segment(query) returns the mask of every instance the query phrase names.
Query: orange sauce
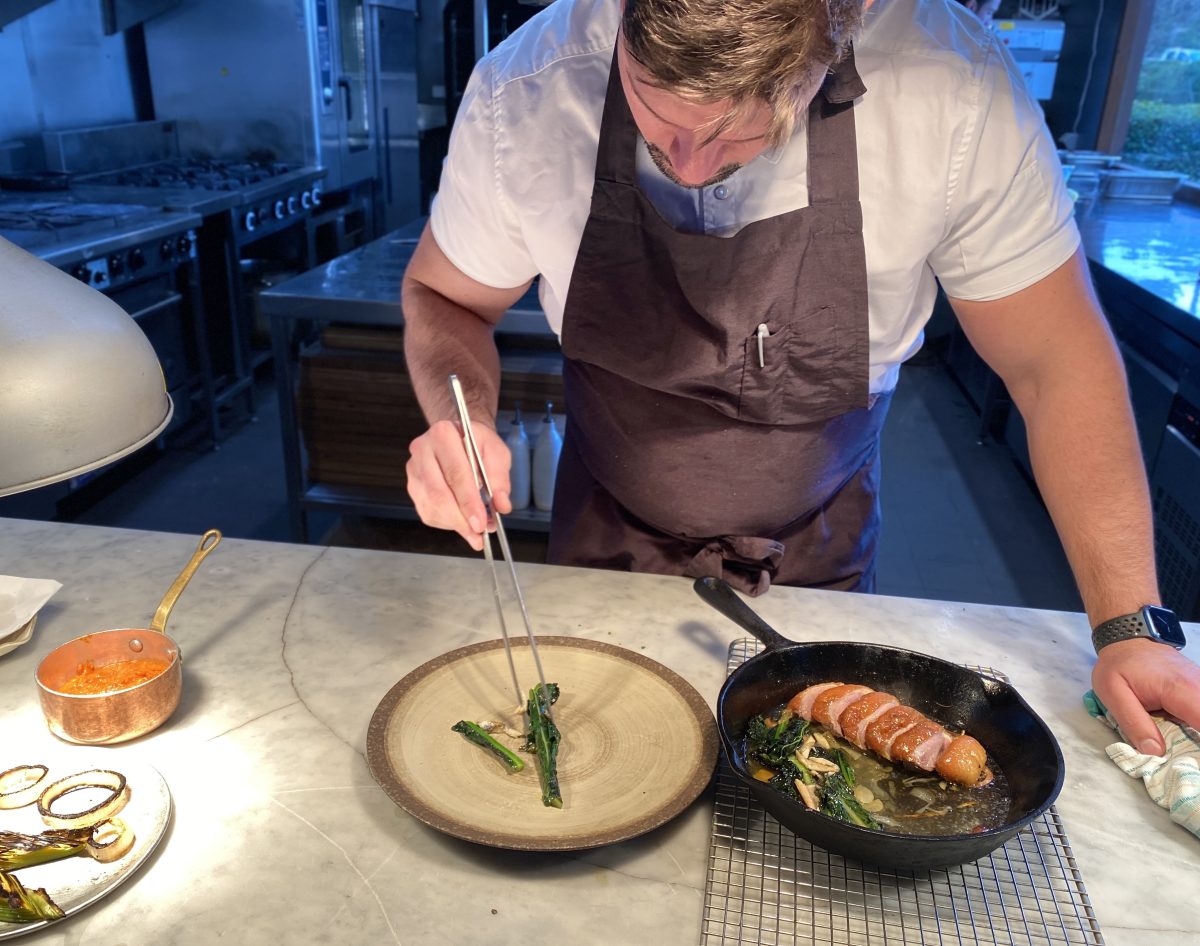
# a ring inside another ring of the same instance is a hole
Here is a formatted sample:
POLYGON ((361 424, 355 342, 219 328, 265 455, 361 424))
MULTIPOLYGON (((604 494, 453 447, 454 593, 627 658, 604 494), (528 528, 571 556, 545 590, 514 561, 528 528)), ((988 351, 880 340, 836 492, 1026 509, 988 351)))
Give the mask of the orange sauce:
POLYGON ((75 695, 92 695, 131 688, 154 678, 169 668, 170 664, 164 660, 148 658, 136 658, 96 667, 90 661, 79 666, 75 675, 57 688, 60 692, 75 695))

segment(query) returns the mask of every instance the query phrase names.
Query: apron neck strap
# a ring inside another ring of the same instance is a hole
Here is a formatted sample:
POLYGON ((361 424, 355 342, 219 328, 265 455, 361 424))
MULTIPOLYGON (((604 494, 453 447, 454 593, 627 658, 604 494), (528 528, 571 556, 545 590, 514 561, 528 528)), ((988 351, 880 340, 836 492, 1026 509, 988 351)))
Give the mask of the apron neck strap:
MULTIPOLYGON (((849 49, 844 59, 830 71, 808 111, 808 170, 810 203, 858 199, 857 149, 853 108, 854 100, 867 91, 855 68, 853 50, 849 49)), ((620 36, 615 42, 601 124, 595 178, 636 187, 636 141, 639 133, 628 105, 621 82, 617 52, 620 36)))

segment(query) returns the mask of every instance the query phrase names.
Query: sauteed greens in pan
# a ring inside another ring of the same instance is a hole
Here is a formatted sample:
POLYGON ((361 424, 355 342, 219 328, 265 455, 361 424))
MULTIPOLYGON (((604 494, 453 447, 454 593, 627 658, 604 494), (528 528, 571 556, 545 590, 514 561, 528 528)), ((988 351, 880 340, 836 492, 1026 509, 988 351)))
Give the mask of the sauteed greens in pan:
POLYGON ((939 835, 968 834, 1004 824, 1012 797, 1004 773, 989 759, 995 778, 983 788, 967 788, 926 773, 875 758, 818 724, 800 718, 782 706, 773 711, 750 719, 743 742, 746 765, 751 776, 805 805, 809 809, 857 826, 905 834, 939 835))
POLYGON ((753 776, 801 802, 811 810, 819 810, 836 819, 869 828, 880 828, 879 824, 855 794, 856 776, 845 753, 841 749, 819 745, 811 732, 813 724, 784 710, 775 719, 757 715, 749 721, 746 738, 746 756, 753 776))

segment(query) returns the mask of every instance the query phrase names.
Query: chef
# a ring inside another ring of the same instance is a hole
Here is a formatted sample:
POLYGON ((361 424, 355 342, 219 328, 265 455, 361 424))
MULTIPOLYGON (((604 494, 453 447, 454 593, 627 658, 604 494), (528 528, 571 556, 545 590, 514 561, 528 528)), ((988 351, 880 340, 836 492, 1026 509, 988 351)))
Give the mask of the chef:
POLYGON ((719 575, 751 595, 778 583, 871 592, 879 526, 879 436, 902 362, 918 350, 940 281, 974 347, 1002 377, 1026 421, 1036 473, 1102 646, 1094 686, 1135 744, 1162 747, 1147 710, 1164 708, 1200 725, 1200 669, 1144 630, 1143 605, 1158 605, 1149 502, 1119 357, 1095 299, 1053 143, 1011 60, 986 27, 954 0, 594 0, 557 0, 477 64, 457 116, 437 198, 403 284, 407 361, 430 430, 413 441, 407 472, 410 494, 424 523, 457 532, 479 550, 487 517, 467 463, 445 380, 452 371, 463 380, 499 512, 508 512, 508 451, 494 429, 500 368, 493 333, 499 319, 538 276, 540 301, 563 346, 568 423, 555 496, 548 558, 555 563, 694 576, 719 575))

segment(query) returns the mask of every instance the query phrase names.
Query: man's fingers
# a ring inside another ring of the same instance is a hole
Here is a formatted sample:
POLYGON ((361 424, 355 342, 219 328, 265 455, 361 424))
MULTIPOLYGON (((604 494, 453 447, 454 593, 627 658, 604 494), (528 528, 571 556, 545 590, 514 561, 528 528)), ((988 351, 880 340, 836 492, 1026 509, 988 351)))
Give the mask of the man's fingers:
MULTIPOLYGON (((1184 665, 1181 677, 1171 681, 1163 691, 1162 707, 1167 713, 1194 729, 1200 729, 1200 671, 1195 670, 1193 665, 1184 665)), ((1183 662, 1183 655, 1178 655, 1178 661, 1183 662)))
POLYGON ((1165 645, 1141 639, 1135 639, 1110 644, 1104 648, 1093 671, 1093 685, 1096 693, 1113 716, 1128 742, 1144 753, 1159 755, 1166 751, 1162 737, 1148 713, 1166 713, 1194 727, 1200 724, 1200 668, 1183 654, 1165 645))
POLYGON ((1139 699, 1123 678, 1115 677, 1107 687, 1097 688, 1097 694, 1115 719, 1124 738, 1139 751, 1151 755, 1161 755, 1165 747, 1158 729, 1139 699))
POLYGON ((511 452, 495 430, 473 422, 476 440, 493 494, 496 511, 503 515, 512 511, 510 496, 511 488, 511 452))
MULTIPOLYGON (((457 532, 477 551, 483 550, 483 531, 494 529, 480 491, 459 427, 448 421, 439 421, 412 443, 407 467, 408 489, 421 520, 428 525, 457 532)), ((511 511, 509 473, 512 454, 492 428, 473 421, 473 433, 492 488, 495 508, 501 515, 511 511)))

